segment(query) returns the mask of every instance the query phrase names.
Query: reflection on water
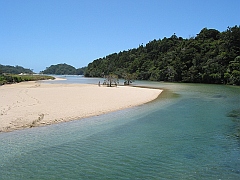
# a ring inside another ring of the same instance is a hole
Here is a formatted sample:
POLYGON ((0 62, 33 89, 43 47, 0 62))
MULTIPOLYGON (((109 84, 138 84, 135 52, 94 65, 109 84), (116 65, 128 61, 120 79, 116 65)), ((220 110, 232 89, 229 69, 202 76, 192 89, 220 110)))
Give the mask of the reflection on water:
MULTIPOLYGON (((196 84, 180 84, 138 81, 135 85, 147 86, 166 89, 158 99, 150 103, 140 106, 116 112, 72 122, 0 134, 0 179, 240 179, 240 153, 239 140, 235 135, 237 123, 232 120, 235 110, 240 108, 240 88, 232 86, 206 85, 196 84)), ((80 80, 75 77, 70 77, 65 83, 74 83, 88 81, 88 79, 80 80)))

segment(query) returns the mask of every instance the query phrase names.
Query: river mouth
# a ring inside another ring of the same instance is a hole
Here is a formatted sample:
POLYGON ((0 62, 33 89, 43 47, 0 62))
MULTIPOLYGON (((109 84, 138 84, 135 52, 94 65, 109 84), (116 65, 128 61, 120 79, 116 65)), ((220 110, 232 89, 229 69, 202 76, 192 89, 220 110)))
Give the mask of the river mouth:
MULTIPOLYGON (((240 89, 235 87, 214 85, 160 83, 150 82, 147 86, 165 89, 155 101, 140 106, 82 120, 7 133, 0 134, 0 179, 240 179, 240 146, 238 138, 233 135, 237 124, 231 119, 235 117, 234 110, 239 109, 239 99, 240 89)), ((148 82, 143 82, 143 87, 148 82)))

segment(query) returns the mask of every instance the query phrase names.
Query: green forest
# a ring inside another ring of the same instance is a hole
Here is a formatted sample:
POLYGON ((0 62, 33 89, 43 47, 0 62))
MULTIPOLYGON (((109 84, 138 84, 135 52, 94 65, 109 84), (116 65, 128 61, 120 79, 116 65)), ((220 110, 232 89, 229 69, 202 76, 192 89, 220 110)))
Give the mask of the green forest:
POLYGON ((72 66, 65 63, 63 64, 51 65, 51 66, 46 68, 45 70, 40 72, 42 74, 47 74, 64 75, 83 75, 84 73, 84 69, 85 71, 86 67, 76 69, 76 68, 72 66))
POLYGON ((18 66, 2 65, 0 63, 0 74, 4 73, 15 74, 19 74, 23 73, 28 74, 33 74, 33 71, 29 69, 23 68, 22 66, 18 66))
POLYGON ((139 45, 139 47, 111 54, 95 60, 91 63, 89 63, 84 74, 87 77, 103 77, 106 75, 112 74, 116 75, 120 78, 131 76, 141 80, 163 81, 170 82, 208 83, 217 84, 231 84, 240 85, 240 26, 236 26, 232 27, 228 27, 226 31, 220 32, 214 29, 203 28, 197 36, 185 39, 174 34, 170 37, 151 41, 145 45, 139 45))

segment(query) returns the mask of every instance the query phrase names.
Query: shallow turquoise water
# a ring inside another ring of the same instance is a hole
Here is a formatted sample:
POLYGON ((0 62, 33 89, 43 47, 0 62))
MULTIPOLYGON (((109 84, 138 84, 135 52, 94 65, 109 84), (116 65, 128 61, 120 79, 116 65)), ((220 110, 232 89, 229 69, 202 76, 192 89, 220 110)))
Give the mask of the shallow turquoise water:
POLYGON ((240 109, 240 88, 232 86, 164 83, 154 82, 135 82, 135 84, 164 88, 165 89, 158 100, 144 105, 116 112, 72 122, 0 134, 0 179, 240 179, 240 141, 234 136, 238 118, 228 117, 229 112, 240 109))

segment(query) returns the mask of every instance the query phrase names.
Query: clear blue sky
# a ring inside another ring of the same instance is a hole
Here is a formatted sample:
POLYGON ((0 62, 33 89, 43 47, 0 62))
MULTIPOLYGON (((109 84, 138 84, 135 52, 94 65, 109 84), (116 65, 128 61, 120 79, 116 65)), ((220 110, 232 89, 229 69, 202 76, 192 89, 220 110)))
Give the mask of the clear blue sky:
POLYGON ((0 0, 0 64, 7 65, 18 65, 32 69, 36 72, 43 70, 51 65, 61 63, 66 63, 72 65, 77 68, 86 66, 95 59, 117 52, 137 47, 141 44, 145 44, 154 39, 161 39, 165 37, 170 37, 173 33, 184 38, 188 38, 197 34, 203 27, 216 29, 222 32, 226 30, 228 26, 240 25, 240 0, 0 0))

